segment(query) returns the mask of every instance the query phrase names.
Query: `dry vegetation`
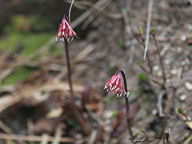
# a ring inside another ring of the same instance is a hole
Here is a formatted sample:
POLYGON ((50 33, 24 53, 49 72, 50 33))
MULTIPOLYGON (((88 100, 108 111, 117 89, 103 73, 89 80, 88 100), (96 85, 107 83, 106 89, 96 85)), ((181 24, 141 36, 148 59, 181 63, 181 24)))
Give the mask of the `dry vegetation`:
POLYGON ((34 144, 38 143, 45 144, 51 143, 56 144, 60 143, 89 144, 130 144, 134 143, 153 144, 192 144, 192 138, 192 63, 192 2, 188 0, 160 0, 150 0, 146 1, 136 0, 121 0, 75 1, 71 12, 72 24, 79 38, 73 40, 69 45, 69 51, 71 60, 72 78, 74 92, 75 104, 71 104, 70 91, 67 79, 67 67, 63 42, 55 42, 56 32, 64 12, 68 12, 70 1, 55 1, 51 0, 47 2, 37 0, 33 3, 22 0, 12 0, 8 2, 0 2, 1 21, 6 21, 0 23, 2 29, 0 41, 0 144, 34 144), (124 70, 126 76, 129 93, 129 111, 128 118, 131 122, 134 137, 130 137, 127 127, 126 118, 126 110, 124 97, 118 98, 114 95, 107 95, 104 85, 117 70, 124 70), (30 4, 37 5, 38 14, 29 8, 30 4), (51 13, 42 18, 47 9, 51 13), (5 19, 8 14, 11 20, 5 19), (144 60, 146 48, 148 49, 144 60), (3 9, 7 14, 2 14, 3 9), (26 3, 26 8, 22 6, 26 3), (41 6, 45 9, 40 10, 41 6))

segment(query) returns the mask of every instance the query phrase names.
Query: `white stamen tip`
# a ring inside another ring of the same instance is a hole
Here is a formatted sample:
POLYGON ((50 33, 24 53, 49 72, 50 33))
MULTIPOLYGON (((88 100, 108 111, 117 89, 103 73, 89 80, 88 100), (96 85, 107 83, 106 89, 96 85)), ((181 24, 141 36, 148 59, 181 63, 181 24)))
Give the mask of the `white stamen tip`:
POLYGON ((60 33, 59 31, 58 36, 61 36, 61 32, 60 33))

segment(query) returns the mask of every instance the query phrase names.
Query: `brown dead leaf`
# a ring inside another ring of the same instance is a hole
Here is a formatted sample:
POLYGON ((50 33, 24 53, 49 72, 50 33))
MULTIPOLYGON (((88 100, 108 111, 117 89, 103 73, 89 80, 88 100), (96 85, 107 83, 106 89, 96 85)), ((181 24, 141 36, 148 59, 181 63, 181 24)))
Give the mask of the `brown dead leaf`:
POLYGON ((88 84, 84 89, 82 92, 81 102, 82 108, 86 108, 85 107, 89 109, 91 111, 99 115, 102 114, 104 106, 103 105, 101 94, 97 92, 90 87, 92 86, 88 84))
POLYGON ((98 115, 101 115, 103 111, 103 109, 104 107, 102 102, 92 102, 94 101, 90 102, 91 103, 87 104, 87 108, 98 115))
POLYGON ((81 103, 82 107, 86 107, 85 106, 90 100, 90 99, 91 85, 89 84, 86 86, 85 86, 84 90, 82 92, 81 103))
MULTIPOLYGON (((39 120, 29 127, 30 132, 37 134, 48 133, 48 134, 52 134, 54 133, 56 129, 58 124, 59 124, 59 120, 55 119, 43 119, 45 118, 39 120)), ((64 128, 66 128, 66 125, 64 125, 64 128)))
POLYGON ((186 42, 188 45, 192 45, 192 37, 188 37, 187 39, 186 37, 186 42))

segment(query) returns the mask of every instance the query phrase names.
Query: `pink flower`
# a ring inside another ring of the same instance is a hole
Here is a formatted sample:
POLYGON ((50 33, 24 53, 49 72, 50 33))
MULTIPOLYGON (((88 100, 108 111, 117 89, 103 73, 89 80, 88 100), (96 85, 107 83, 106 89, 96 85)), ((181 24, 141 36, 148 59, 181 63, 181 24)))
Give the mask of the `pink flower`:
POLYGON ((112 93, 113 94, 115 94, 116 92, 117 96, 118 97, 122 97, 120 96, 125 95, 127 94, 126 90, 125 92, 124 83, 121 72, 117 72, 119 73, 114 74, 111 78, 105 85, 104 89, 107 89, 108 95, 112 93))
POLYGON ((62 22, 59 27, 56 38, 56 41, 61 40, 59 41, 64 41, 65 38, 67 41, 72 41, 74 36, 78 36, 77 35, 70 25, 66 17, 67 16, 64 16, 62 22))

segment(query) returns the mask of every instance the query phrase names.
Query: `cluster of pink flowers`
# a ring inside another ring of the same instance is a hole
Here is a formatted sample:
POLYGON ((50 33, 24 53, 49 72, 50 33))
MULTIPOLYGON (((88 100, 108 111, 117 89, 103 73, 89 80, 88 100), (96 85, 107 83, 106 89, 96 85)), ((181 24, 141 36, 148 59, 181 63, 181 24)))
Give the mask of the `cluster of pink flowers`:
POLYGON ((62 22, 59 27, 56 38, 56 41, 60 41, 58 40, 63 41, 66 39, 69 43, 69 41, 72 41, 74 36, 78 36, 77 35, 70 25, 66 17, 67 16, 64 16, 62 22))
POLYGON ((122 97, 120 96, 124 95, 128 96, 128 91, 127 93, 124 87, 124 84, 122 76, 122 75, 119 71, 119 73, 114 74, 111 78, 105 85, 104 89, 107 89, 108 95, 111 94, 115 94, 116 92, 117 96, 118 97, 122 97))

